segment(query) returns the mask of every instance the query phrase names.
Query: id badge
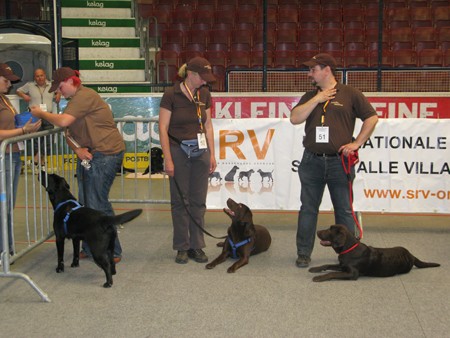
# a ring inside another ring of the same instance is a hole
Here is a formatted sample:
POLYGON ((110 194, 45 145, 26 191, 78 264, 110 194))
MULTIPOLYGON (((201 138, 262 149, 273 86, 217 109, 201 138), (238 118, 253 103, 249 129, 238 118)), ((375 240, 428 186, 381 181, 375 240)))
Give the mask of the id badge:
POLYGON ((316 128, 316 143, 328 143, 329 141, 329 127, 327 126, 319 126, 317 127, 316 128))
POLYGON ((199 133, 197 134, 199 149, 205 149, 207 148, 206 135, 203 133, 199 133))
POLYGON ((25 146, 23 141, 21 141, 17 143, 19 150, 22 151, 25 149, 25 146))
POLYGON ((41 104, 39 105, 41 110, 47 112, 47 105, 45 104, 41 104))

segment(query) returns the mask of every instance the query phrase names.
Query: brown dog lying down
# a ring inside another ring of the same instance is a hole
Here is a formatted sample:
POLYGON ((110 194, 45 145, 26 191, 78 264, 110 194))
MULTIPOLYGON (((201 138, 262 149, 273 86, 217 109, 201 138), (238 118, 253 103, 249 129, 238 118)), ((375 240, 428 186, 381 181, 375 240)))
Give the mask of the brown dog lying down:
POLYGON ((232 266, 228 268, 227 272, 232 273, 244 265, 248 264, 250 255, 254 255, 267 250, 270 246, 271 242, 271 235, 265 227, 253 223, 252 214, 251 210, 244 204, 238 203, 231 199, 227 199, 227 204, 228 208, 223 208, 224 212, 230 217, 232 221, 231 225, 228 229, 228 235, 223 245, 223 251, 217 258, 205 266, 208 270, 223 262, 229 257, 239 258, 232 266))
POLYGON ((323 246, 331 246, 338 255, 339 264, 331 265, 326 265, 310 268, 309 271, 313 273, 322 272, 328 270, 335 271, 323 275, 314 277, 313 282, 320 282, 335 279, 342 279, 357 280, 359 276, 388 277, 394 275, 408 273, 414 265, 419 268, 437 267, 441 264, 423 262, 416 258, 406 249, 402 247, 386 248, 376 248, 368 246, 362 243, 343 225, 332 225, 329 229, 316 232, 323 246))

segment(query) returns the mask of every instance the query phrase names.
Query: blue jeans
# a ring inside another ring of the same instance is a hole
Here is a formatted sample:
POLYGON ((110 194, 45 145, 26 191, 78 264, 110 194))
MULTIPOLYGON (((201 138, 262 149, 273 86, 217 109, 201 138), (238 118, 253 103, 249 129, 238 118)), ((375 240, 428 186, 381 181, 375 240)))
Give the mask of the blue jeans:
MULTIPOLYGON (((110 216, 114 216, 114 212, 111 204, 109 201, 109 194, 117 172, 120 170, 123 160, 124 152, 112 155, 107 155, 96 152, 90 162, 91 168, 87 170, 81 164, 80 159, 77 163, 77 177, 79 193, 78 198, 81 204, 87 207, 101 211, 110 216)), ((120 257, 122 253, 122 249, 117 236, 114 251, 114 256, 120 257)), ((89 247, 83 241, 82 248, 87 255, 91 255, 89 247)))
MULTIPOLYGON (((13 152, 12 154, 6 153, 5 156, 5 167, 6 183, 6 187, 7 215, 7 219, 9 239, 9 250, 11 254, 13 250, 12 232, 13 234, 12 219, 12 213, 15 206, 17 194, 17 189, 22 165, 19 152, 13 152), (12 192, 11 189, 11 182, 12 184, 12 192)), ((3 251, 3 245, 2 232, 0 228, 0 252, 3 251)))
MULTIPOLYGON (((326 157, 320 157, 306 150, 305 149, 299 169, 299 174, 301 185, 301 206, 298 218, 298 225, 296 241, 297 245, 297 254, 310 257, 313 250, 316 233, 318 214, 324 191, 326 186, 328 187, 334 210, 336 224, 343 224, 354 234, 356 225, 352 215, 352 206, 350 202, 349 180, 344 170, 340 156, 326 157)), ((354 167, 352 167, 350 174, 350 179, 352 183, 355 177, 354 167)))

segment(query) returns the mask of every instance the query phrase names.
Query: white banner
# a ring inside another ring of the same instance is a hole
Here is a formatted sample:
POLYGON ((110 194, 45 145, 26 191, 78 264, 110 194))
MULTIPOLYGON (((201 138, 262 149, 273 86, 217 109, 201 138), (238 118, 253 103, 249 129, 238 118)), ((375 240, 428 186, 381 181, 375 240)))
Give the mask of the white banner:
MULTIPOLYGON (((450 128, 450 119, 380 119, 374 133, 359 152, 360 161, 356 166, 357 175, 354 184, 354 209, 360 211, 413 212, 427 212, 450 213, 450 181, 448 132, 450 128)), ((215 175, 211 175, 207 201, 208 208, 221 210, 226 204, 226 200, 230 197, 255 209, 298 210, 300 206, 300 184, 297 169, 303 153, 302 141, 304 134, 304 124, 294 127, 288 119, 267 119, 213 119, 215 135, 216 158, 218 163, 215 175)), ((326 189, 320 210, 331 210, 332 206, 329 195, 326 189)), ((360 124, 356 124, 355 135, 359 132, 360 124)))

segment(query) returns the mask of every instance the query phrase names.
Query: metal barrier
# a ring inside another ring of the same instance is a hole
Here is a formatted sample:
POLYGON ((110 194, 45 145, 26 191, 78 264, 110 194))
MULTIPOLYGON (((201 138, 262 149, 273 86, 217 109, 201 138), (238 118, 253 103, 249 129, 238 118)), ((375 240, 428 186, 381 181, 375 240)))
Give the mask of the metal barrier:
MULTIPOLYGON (((50 173, 55 173, 65 178, 71 187, 72 193, 77 197, 78 190, 76 182, 76 156, 64 140, 64 133, 62 128, 53 129, 3 140, 0 145, 0 204, 1 210, 0 225, 3 247, 0 258, 1 265, 0 277, 21 279, 27 282, 39 295, 43 301, 50 302, 50 298, 36 285, 28 275, 18 272, 11 272, 10 267, 12 263, 46 241, 53 236, 52 221, 53 208, 48 200, 48 195, 39 182, 44 164, 40 159, 36 166, 33 163, 35 144, 39 153, 46 157, 45 170, 50 173), (22 161, 23 165, 18 184, 16 195, 21 205, 14 208, 12 196, 6 191, 13 191, 12 156, 11 149, 19 143, 23 143, 22 161), (12 245, 8 242, 11 235, 12 245)), ((152 130, 157 135, 157 118, 122 118, 115 120, 127 146, 126 157, 124 165, 118 173, 111 190, 110 197, 111 202, 132 203, 148 203, 165 204, 169 203, 169 196, 168 179, 164 174, 151 175, 152 170, 149 150, 155 145, 156 138, 152 138, 152 130), (132 167, 126 167, 127 161, 133 163, 132 167), (148 168, 149 173, 145 175, 141 172, 148 168)))

